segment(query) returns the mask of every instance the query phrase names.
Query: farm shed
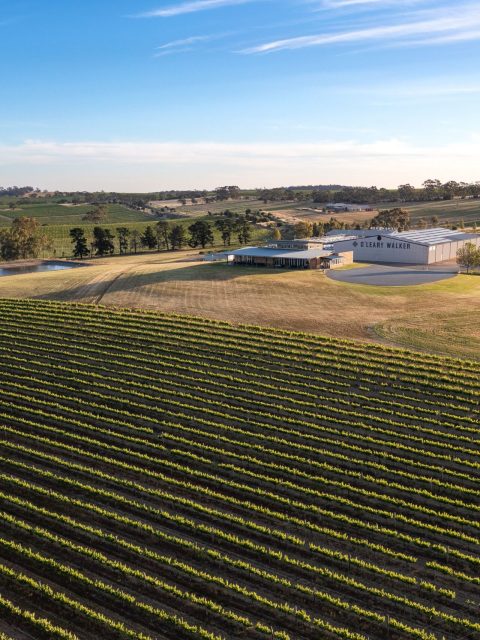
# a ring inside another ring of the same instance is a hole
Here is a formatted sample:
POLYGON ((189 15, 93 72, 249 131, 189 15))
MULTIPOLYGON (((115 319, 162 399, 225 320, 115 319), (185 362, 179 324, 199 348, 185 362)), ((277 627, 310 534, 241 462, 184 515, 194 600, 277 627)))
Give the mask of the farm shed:
POLYGON ((424 265, 434 264, 455 259, 458 250, 470 242, 480 248, 480 235, 440 228, 421 230, 414 230, 402 232, 375 230, 366 230, 355 238, 351 237, 351 231, 346 232, 343 238, 340 232, 335 231, 335 236, 331 236, 331 245, 337 252, 346 251, 353 251, 354 260, 364 262, 396 263, 424 265))

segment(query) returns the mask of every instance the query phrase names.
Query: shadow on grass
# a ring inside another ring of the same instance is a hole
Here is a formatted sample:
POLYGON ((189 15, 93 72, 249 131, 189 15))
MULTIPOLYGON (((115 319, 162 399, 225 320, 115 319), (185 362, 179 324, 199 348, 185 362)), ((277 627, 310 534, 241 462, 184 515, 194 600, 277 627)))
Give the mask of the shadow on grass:
POLYGON ((250 275, 265 276, 288 274, 293 270, 281 269, 267 269, 263 267, 252 267, 234 266, 223 263, 206 263, 165 269, 145 273, 141 271, 129 270, 113 275, 100 283, 86 282, 75 287, 69 288, 53 293, 41 294, 31 297, 35 299, 52 299, 72 301, 93 297, 98 305, 106 294, 112 292, 119 293, 133 291, 141 287, 147 287, 159 284, 167 284, 171 282, 222 282, 233 281, 250 275))

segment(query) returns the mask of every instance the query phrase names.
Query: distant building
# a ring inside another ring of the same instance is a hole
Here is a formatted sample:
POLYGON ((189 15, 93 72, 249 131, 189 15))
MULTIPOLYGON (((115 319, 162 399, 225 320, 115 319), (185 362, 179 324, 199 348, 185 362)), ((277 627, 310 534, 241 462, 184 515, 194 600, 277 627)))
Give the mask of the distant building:
POLYGON ((325 207, 327 211, 340 212, 351 212, 368 211, 372 211, 371 207, 367 205, 363 205, 342 203, 328 203, 325 207))

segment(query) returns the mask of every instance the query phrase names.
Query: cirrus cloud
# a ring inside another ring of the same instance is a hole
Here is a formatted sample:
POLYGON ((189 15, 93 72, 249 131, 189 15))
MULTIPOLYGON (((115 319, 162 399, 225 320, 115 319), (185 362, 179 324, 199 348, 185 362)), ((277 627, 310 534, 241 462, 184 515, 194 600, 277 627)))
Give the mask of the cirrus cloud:
POLYGON ((235 5, 246 4, 257 0, 192 0, 173 5, 141 13, 136 16, 137 17, 145 18, 164 17, 170 17, 202 11, 216 9, 235 5))
MULTIPOLYGON (((434 44, 441 38, 443 42, 452 42, 470 39, 476 39, 480 29, 480 3, 460 3, 453 7, 445 7, 429 11, 419 11, 415 13, 414 18, 407 21, 399 22, 398 16, 393 16, 388 23, 372 27, 299 36, 275 40, 245 49, 241 53, 265 53, 279 51, 340 44, 386 41, 391 43, 434 44)), ((335 6, 347 6, 338 2, 335 6)))

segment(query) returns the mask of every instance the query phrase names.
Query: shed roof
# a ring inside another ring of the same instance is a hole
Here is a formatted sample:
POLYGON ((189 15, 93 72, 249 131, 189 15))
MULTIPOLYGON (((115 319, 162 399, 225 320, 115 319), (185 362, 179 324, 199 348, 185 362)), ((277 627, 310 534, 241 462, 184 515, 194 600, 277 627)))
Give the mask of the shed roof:
POLYGON ((444 228, 432 228, 434 229, 412 230, 401 232, 396 232, 385 234, 389 237, 426 246, 462 241, 478 239, 480 235, 476 234, 466 233, 462 231, 454 231, 444 228))
POLYGON ((333 230, 327 233, 325 240, 329 240, 331 243, 340 242, 346 240, 368 238, 379 236, 426 246, 430 246, 460 241, 474 240, 480 237, 478 234, 467 233, 460 230, 455 231, 445 228, 420 229, 401 232, 390 229, 373 228, 366 230, 333 230))
POLYGON ((270 247, 246 247, 241 249, 230 252, 229 255, 239 256, 258 257, 283 258, 294 259, 307 259, 305 260, 321 257, 327 257, 332 256, 333 252, 320 249, 298 250, 288 250, 270 247))

